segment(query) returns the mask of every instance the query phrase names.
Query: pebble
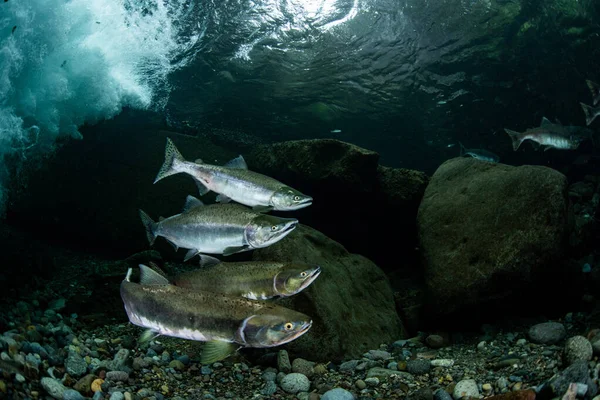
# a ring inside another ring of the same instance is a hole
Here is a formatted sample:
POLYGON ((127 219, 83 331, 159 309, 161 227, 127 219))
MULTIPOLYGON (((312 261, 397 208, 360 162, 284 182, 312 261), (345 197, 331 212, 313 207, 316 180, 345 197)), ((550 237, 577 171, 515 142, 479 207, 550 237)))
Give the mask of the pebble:
POLYGON ((455 387, 453 391, 453 399, 458 400, 464 397, 467 398, 472 397, 476 398, 479 397, 479 391, 478 386, 475 380, 471 379, 466 379, 458 382, 455 387))
POLYGON ((414 379, 413 375, 407 372, 391 370, 386 369, 378 367, 375 367, 370 369, 367 373, 367 378, 376 377, 382 380, 386 380, 393 375, 397 375, 405 379, 410 380, 414 379))
POLYGON ((273 381, 267 381, 264 387, 261 391, 262 394, 266 396, 270 396, 274 394, 277 390, 277 386, 275 382, 273 381))
POLYGON ((310 389, 310 382, 308 378, 304 375, 299 373, 290 373, 285 376, 282 380, 280 385, 282 389, 286 392, 291 394, 295 394, 299 392, 308 392, 310 389))
POLYGON ((316 363, 300 358, 295 358, 292 364, 292 372, 300 373, 305 375, 306 376, 310 379, 314 374, 313 368, 315 364, 316 363))
POLYGON ((452 367, 454 364, 454 360, 450 359, 435 359, 430 361, 432 367, 452 367))
POLYGON ((378 386, 380 381, 379 380, 379 379, 375 377, 370 377, 372 378, 367 378, 365 379, 365 383, 369 386, 374 387, 378 386))
POLYGON ((446 343, 443 337, 439 335, 433 334, 428 336, 425 340, 426 344, 430 347, 436 349, 438 349, 444 347, 446 343))
POLYGON ((555 322, 544 322, 546 323, 537 324, 531 327, 528 333, 528 335, 531 341, 538 344, 554 344, 558 342, 563 339, 566 335, 566 330, 563 324, 555 322))
POLYGON ((367 358, 375 361, 382 360, 387 360, 393 357, 391 355, 389 352, 381 350, 371 350, 363 355, 367 358))
POLYGON ((67 389, 63 384, 56 380, 52 378, 46 377, 41 378, 41 384, 43 388, 47 391, 49 395, 56 399, 61 400, 63 399, 64 394, 67 389))
POLYGON ((339 368, 340 371, 350 371, 355 370, 359 362, 359 360, 350 360, 352 361, 348 361, 341 364, 339 368))
POLYGON ((320 400, 355 400, 355 398, 353 394, 344 389, 340 388, 334 388, 324 393, 320 400))
POLYGON ((422 360, 416 359, 418 360, 409 360, 407 363, 407 371, 412 374, 415 375, 421 375, 425 374, 429 372, 431 368, 431 362, 428 360, 422 360))
POLYGON ((278 352, 278 356, 277 363, 279 371, 286 373, 287 373, 291 372, 292 368, 290 361, 288 352, 285 350, 281 350, 278 352))
POLYGON ((109 380, 115 382, 124 382, 128 380, 130 375, 126 372, 122 371, 111 371, 106 373, 106 380, 109 380))
POLYGON ((360 390, 365 389, 366 387, 366 382, 360 379, 355 382, 355 386, 360 390))
POLYGON ((65 367, 70 376, 76 377, 80 377, 84 375, 87 371, 87 364, 83 358, 79 354, 74 351, 70 351, 68 356, 65 362, 65 367))
POLYGON ((78 391, 71 389, 66 389, 63 395, 63 400, 85 400, 85 399, 78 391))
POLYGON ((443 389, 438 389, 434 394, 433 398, 435 399, 433 400, 452 400, 452 396, 447 392, 443 389))
POLYGON ((125 399, 125 395, 121 392, 115 392, 111 394, 109 399, 112 400, 123 400, 125 399))
POLYGON ((575 336, 568 339, 565 344, 564 353, 564 360, 567 365, 570 365, 577 361, 587 361, 591 360, 593 353, 593 349, 591 344, 588 339, 582 336, 575 336))

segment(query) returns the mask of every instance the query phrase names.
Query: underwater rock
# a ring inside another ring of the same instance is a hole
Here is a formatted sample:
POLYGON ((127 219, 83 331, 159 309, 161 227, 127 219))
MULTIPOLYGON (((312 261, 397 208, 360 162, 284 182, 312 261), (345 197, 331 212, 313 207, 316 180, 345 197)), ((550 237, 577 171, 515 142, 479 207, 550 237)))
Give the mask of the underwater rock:
POLYGON ((377 266, 367 259, 359 255, 349 253, 343 246, 330 239, 318 231, 301 224, 284 239, 267 248, 256 250, 252 258, 257 261, 277 260, 302 262, 319 265, 322 269, 321 275, 309 288, 294 296, 281 300, 278 304, 308 314, 313 320, 313 325, 309 332, 298 339, 286 345, 288 350, 298 356, 314 361, 338 361, 357 358, 370 349, 377 348, 382 342, 392 342, 402 337, 402 326, 395 309, 392 291, 384 273, 377 266))
POLYGON ((529 328, 528 335, 532 342, 539 344, 554 344, 558 342, 563 339, 566 335, 566 329, 563 324, 556 322, 546 322, 544 323, 537 324, 529 328))
MULTIPOLYGON (((523 166, 519 167, 481 162, 473 159, 455 158, 443 163, 433 176, 427 188, 418 213, 419 237, 424 260, 430 318, 466 309, 490 311, 494 307, 507 310, 511 305, 518 304, 521 309, 557 296, 549 288, 553 285, 565 284, 560 262, 568 232, 567 221, 567 181, 564 175, 549 168, 538 166, 523 166)), ((562 301, 569 297, 560 296, 562 301)))
POLYGON ((364 255, 389 274, 413 277, 418 270, 418 261, 415 217, 428 180, 427 175, 418 171, 390 168, 378 165, 379 154, 342 141, 331 139, 290 141, 258 146, 246 158, 250 169, 273 177, 313 197, 315 202, 309 207, 293 213, 301 222, 318 230, 342 244, 352 252, 364 255), (376 240, 365 240, 369 232, 380 232, 376 240), (397 262, 396 254, 402 254, 402 263, 397 262), (392 229, 393 234, 387 234, 392 229))

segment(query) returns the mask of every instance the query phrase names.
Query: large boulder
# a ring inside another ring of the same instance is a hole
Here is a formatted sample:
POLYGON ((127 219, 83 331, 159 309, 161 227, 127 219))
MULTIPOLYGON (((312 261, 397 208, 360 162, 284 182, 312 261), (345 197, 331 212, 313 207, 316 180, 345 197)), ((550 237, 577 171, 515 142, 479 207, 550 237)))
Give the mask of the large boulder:
POLYGON ((541 166, 524 166, 518 167, 489 163, 467 158, 455 158, 443 163, 433 176, 426 191, 418 213, 419 238, 426 269, 426 285, 431 317, 468 309, 484 309, 501 305, 520 304, 519 310, 527 306, 527 299, 541 300, 546 297, 557 297, 549 285, 561 283, 560 261, 563 256, 568 230, 567 180, 560 172, 541 166))
POLYGON ((290 141, 258 146, 247 157, 249 168, 273 177, 314 197, 314 203, 309 207, 294 213, 301 222, 323 232, 355 253, 359 253, 369 258, 391 275, 413 276, 418 260, 416 250, 416 214, 429 177, 418 171, 385 167, 378 164, 379 157, 377 153, 335 139, 317 139, 290 141), (392 251, 396 254, 402 254, 403 262, 398 263, 396 258, 389 255, 392 251), (377 235, 377 240, 370 240, 371 235, 377 235))
POLYGON ((358 358, 367 350, 377 348, 382 343, 390 343, 403 337, 402 325, 395 309, 393 294, 385 274, 377 266, 367 259, 359 255, 349 253, 343 246, 330 239, 318 231, 304 225, 299 225, 290 235, 283 240, 267 248, 256 250, 253 254, 253 260, 273 261, 271 260, 305 262, 321 266, 323 272, 310 287, 295 296, 281 300, 280 304, 312 316, 313 326, 307 334, 287 345, 294 354, 316 361, 340 361, 346 359, 358 358))

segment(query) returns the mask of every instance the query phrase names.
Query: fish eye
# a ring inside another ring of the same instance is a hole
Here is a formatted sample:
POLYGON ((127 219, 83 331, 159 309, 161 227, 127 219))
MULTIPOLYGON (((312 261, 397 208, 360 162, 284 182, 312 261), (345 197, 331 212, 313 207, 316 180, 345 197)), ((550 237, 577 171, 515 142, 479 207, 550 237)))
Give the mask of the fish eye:
POLYGON ((284 326, 284 328, 286 331, 290 331, 293 327, 293 324, 291 322, 287 322, 284 326))
POLYGON ((307 276, 307 272, 305 271, 304 271, 300 273, 300 276, 304 278, 305 277, 307 276))
POLYGON ((276 231, 277 229, 277 225, 276 227, 275 225, 271 227, 272 231, 276 231))
POLYGON ((296 195, 295 197, 294 195, 294 200, 296 201, 300 201, 300 196, 296 195))

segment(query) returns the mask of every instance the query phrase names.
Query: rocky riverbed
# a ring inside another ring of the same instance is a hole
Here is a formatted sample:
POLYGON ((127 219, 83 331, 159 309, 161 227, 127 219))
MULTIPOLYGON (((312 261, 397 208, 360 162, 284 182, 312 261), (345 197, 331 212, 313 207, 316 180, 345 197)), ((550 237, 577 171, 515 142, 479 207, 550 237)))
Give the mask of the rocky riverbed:
MULTIPOLYGON (((0 337, 0 397, 14 399, 226 399, 306 399, 314 400, 377 399, 434 399, 487 398, 493 396, 522 399, 568 397, 590 399, 597 395, 600 366, 597 362, 600 347, 599 324, 594 313, 570 313, 555 321, 536 320, 504 322, 500 325, 483 325, 478 332, 420 332, 416 337, 384 343, 359 357, 334 363, 321 359, 318 353, 312 357, 298 358, 284 346, 267 351, 244 350, 220 363, 205 365, 198 363, 202 343, 163 337, 159 337, 142 346, 137 341, 141 330, 127 322, 121 309, 105 313, 69 313, 69 304, 84 293, 85 280, 78 280, 74 275, 70 287, 62 282, 50 283, 17 301, 7 301, 2 308, 1 317, 4 332, 0 337)), ((86 267, 103 263, 88 257, 86 267)))

